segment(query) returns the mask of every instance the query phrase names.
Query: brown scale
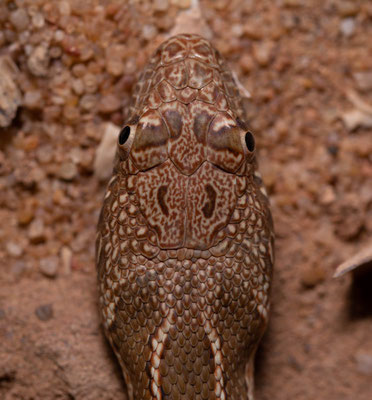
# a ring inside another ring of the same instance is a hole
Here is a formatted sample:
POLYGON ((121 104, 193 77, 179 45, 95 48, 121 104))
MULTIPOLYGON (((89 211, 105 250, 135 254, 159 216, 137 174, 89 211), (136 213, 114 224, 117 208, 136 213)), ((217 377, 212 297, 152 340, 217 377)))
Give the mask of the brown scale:
POLYGON ((249 131, 237 88, 230 72, 219 54, 206 40, 194 35, 181 35, 164 42, 151 59, 136 87, 129 119, 119 136, 114 173, 108 187, 99 221, 96 248, 101 311, 105 332, 121 364, 129 399, 232 399, 253 399, 253 361, 255 352, 267 324, 273 255, 273 229, 267 200, 257 168, 253 136, 249 131))

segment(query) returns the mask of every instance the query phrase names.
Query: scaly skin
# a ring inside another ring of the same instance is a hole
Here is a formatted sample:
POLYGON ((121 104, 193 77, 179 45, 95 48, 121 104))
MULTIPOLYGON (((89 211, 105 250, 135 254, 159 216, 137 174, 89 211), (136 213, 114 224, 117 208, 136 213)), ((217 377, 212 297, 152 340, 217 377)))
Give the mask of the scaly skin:
POLYGON ((128 122, 120 135, 113 177, 109 183, 99 221, 96 248, 101 310, 105 332, 120 362, 126 383, 129 399, 210 399, 253 400, 253 359, 258 344, 267 324, 273 255, 273 229, 266 194, 257 170, 253 137, 248 130, 238 91, 230 73, 220 55, 206 40, 194 35, 179 35, 164 42, 150 60, 135 89, 133 104, 128 122))

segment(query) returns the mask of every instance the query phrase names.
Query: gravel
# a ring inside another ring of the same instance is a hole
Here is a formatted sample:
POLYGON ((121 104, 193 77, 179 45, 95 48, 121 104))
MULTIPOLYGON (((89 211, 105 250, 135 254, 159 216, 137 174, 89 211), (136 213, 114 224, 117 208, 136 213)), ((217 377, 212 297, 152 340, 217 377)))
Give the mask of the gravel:
POLYGON ((41 273, 45 276, 49 278, 54 278, 57 276, 59 264, 59 260, 57 256, 53 256, 45 258, 44 258, 40 260, 39 268, 41 273))
POLYGON ((51 304, 43 304, 45 305, 41 305, 35 309, 35 314, 39 320, 44 322, 48 321, 53 318, 54 314, 53 307, 51 304))
POLYGON ((39 219, 36 219, 30 224, 28 232, 28 237, 30 241, 30 243, 35 244, 37 244, 45 242, 46 238, 46 234, 43 220, 39 219))

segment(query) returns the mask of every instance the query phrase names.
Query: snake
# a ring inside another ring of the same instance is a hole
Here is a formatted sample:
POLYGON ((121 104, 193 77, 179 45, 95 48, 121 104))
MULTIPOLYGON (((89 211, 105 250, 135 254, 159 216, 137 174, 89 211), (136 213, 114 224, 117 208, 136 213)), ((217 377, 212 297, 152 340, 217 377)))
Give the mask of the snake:
POLYGON ((108 184, 99 218, 96 242, 96 258, 99 292, 99 307, 104 331, 120 364, 125 382, 124 390, 129 400, 156 399, 214 399, 219 400, 254 399, 254 356, 268 322, 274 251, 274 232, 268 197, 258 169, 255 138, 249 129, 244 106, 235 80, 224 59, 208 40, 193 34, 181 34, 164 41, 150 59, 133 90, 132 101, 125 124, 118 135, 113 174, 108 184))

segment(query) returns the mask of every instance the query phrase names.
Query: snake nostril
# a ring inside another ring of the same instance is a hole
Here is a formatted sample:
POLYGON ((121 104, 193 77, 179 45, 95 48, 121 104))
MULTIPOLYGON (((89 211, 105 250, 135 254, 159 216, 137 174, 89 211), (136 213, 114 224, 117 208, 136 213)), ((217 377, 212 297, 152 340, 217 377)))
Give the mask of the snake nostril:
POLYGON ((253 152, 255 148, 255 140, 252 133, 248 131, 245 135, 245 141, 247 148, 250 152, 253 152))
POLYGON ((130 135, 130 128, 129 126, 125 126, 121 131, 119 135, 119 145, 124 145, 128 139, 130 135))

